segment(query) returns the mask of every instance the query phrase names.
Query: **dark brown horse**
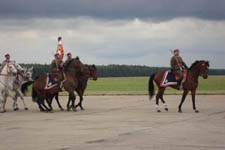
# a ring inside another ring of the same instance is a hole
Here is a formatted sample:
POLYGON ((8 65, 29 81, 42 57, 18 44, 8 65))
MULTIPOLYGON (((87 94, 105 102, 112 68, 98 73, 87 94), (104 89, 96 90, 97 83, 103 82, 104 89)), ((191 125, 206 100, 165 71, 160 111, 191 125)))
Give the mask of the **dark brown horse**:
MULTIPOLYGON (((187 73, 187 78, 185 82, 183 84, 183 95, 180 103, 178 108, 178 112, 182 112, 182 110, 181 108, 184 101, 189 91, 191 91, 193 108, 195 112, 200 112, 196 109, 195 102, 195 98, 196 90, 198 86, 198 79, 200 75, 201 77, 202 75, 203 79, 207 79, 208 75, 209 62, 208 61, 200 60, 202 61, 197 61, 193 63, 187 73)), ((158 92, 156 96, 156 108, 158 112, 160 112, 159 105, 159 100, 160 98, 165 107, 165 110, 168 111, 168 109, 163 98, 163 95, 166 87, 161 87, 160 84, 164 75, 165 71, 161 71, 152 75, 151 76, 149 80, 149 91, 150 99, 153 97, 154 93, 154 88, 153 79, 158 87, 158 92)), ((177 85, 174 85, 170 87, 177 89, 177 85)))
MULTIPOLYGON (((78 94, 80 98, 80 99, 79 103, 75 106, 77 108, 79 106, 81 110, 84 110, 83 105, 82 107, 83 95, 85 90, 87 86, 88 79, 91 78, 94 80, 97 80, 97 70, 95 66, 96 65, 85 65, 85 68, 83 69, 82 76, 81 75, 78 79, 78 86, 76 90, 76 91, 78 94)), ((49 102, 48 104, 49 104, 50 109, 52 109, 52 106, 51 106, 53 98, 55 98, 59 108, 62 110, 64 110, 61 105, 58 98, 58 93, 54 93, 56 94, 51 95, 50 94, 48 98, 47 98, 49 102)), ((70 108, 70 107, 71 106, 67 107, 68 112, 70 108)))
MULTIPOLYGON (((85 66, 79 59, 80 58, 77 58, 73 59, 65 66, 64 71, 65 74, 67 79, 63 84, 64 89, 69 93, 69 98, 67 106, 67 108, 71 106, 74 111, 75 109, 75 96, 74 91, 77 89, 78 85, 78 78, 82 75, 82 71, 85 66), (69 106, 69 102, 72 101, 72 105, 70 106, 69 106)), ((45 88, 47 75, 45 74, 41 75, 37 78, 37 79, 33 81, 32 96, 33 101, 37 102, 39 107, 40 111, 51 111, 51 109, 46 106, 44 102, 44 101, 47 97, 50 94, 54 94, 59 92, 62 90, 57 86, 47 90, 43 88, 45 88)), ((26 91, 27 88, 29 84, 28 84, 24 86, 23 87, 22 91, 26 91)))

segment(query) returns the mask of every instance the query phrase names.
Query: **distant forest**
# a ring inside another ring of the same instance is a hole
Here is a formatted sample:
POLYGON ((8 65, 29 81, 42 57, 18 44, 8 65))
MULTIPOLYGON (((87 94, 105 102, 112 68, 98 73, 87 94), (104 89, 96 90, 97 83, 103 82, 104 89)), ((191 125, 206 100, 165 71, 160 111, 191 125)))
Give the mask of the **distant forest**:
MULTIPOLYGON (((136 77, 145 76, 149 76, 154 73, 160 71, 169 69, 169 67, 152 67, 148 66, 132 65, 97 65, 97 76, 100 77, 136 77)), ((33 77, 39 76, 41 74, 48 72, 50 72, 50 65, 48 64, 21 64, 22 66, 31 67, 33 66, 33 77)), ((225 69, 209 69, 209 75, 225 75, 225 69)))

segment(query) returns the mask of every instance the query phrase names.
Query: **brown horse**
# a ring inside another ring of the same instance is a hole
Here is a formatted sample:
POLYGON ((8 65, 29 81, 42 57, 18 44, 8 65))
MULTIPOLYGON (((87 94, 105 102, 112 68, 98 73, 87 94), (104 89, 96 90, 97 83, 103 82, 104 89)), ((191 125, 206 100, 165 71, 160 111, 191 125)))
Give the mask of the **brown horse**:
MULTIPOLYGON (((74 91, 77 89, 78 85, 78 78, 82 75, 82 71, 85 66, 81 62, 79 59, 80 58, 77 58, 73 59, 65 66, 64 71, 67 80, 63 83, 64 90, 65 89, 69 94, 69 100, 67 106, 67 110, 69 106, 69 102, 72 101, 72 105, 71 106, 74 111, 75 109, 75 96, 74 91)), ((51 94, 57 93, 61 91, 61 89, 57 86, 47 90, 43 88, 45 88, 47 75, 45 74, 43 74, 33 81, 32 96, 33 101, 37 102, 39 107, 40 111, 51 111, 51 109, 46 106, 44 102, 44 101, 50 93, 51 94)), ((28 84, 24 85, 22 91, 26 91, 25 88, 26 90, 28 86, 31 82, 28 84)))
MULTIPOLYGON (((208 75, 209 62, 208 61, 200 60, 202 61, 197 61, 193 63, 187 73, 187 78, 186 80, 183 84, 183 95, 180 103, 178 107, 178 112, 182 112, 182 110, 181 108, 184 101, 189 91, 191 91, 192 98, 193 110, 195 110, 195 112, 200 112, 196 109, 195 102, 195 98, 196 90, 198 86, 198 79, 200 75, 201 77, 202 75, 203 79, 207 79, 208 75)), ((153 97, 154 93, 154 88, 153 79, 158 87, 158 92, 156 96, 156 106, 157 112, 160 112, 159 105, 159 97, 164 105, 166 111, 168 111, 168 109, 164 100, 163 97, 164 92, 166 87, 164 87, 160 86, 160 84, 164 75, 165 71, 161 71, 152 75, 151 76, 149 80, 149 91, 150 99, 153 97)), ((177 85, 174 85, 170 87, 177 89, 177 85)))
MULTIPOLYGON (((92 79, 96 81, 97 79, 97 70, 95 66, 96 65, 85 65, 85 68, 83 69, 82 76, 81 75, 78 79, 78 86, 76 90, 76 91, 78 94, 80 98, 80 99, 79 103, 75 106, 77 108, 79 106, 81 110, 84 110, 83 105, 82 107, 83 95, 85 90, 87 86, 88 79, 91 77, 92 79)), ((52 95, 48 95, 50 96, 46 99, 50 102, 48 103, 50 108, 51 110, 52 108, 52 106, 51 106, 53 98, 55 98, 59 108, 62 110, 64 110, 61 105, 58 98, 58 93, 56 93, 52 95)), ((72 107, 70 106, 68 106, 67 108, 68 112, 69 110, 68 108, 72 107)))

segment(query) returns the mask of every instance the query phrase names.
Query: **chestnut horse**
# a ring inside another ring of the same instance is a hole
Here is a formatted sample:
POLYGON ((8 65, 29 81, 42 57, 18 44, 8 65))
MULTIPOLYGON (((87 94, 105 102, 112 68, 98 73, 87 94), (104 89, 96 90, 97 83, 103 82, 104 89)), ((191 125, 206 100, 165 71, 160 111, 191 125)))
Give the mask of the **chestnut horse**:
MULTIPOLYGON (((66 76, 66 80, 63 84, 64 89, 69 93, 69 100, 67 106, 68 108, 69 106, 69 102, 72 101, 72 105, 71 106, 74 111, 75 109, 75 96, 74 91, 77 89, 78 85, 78 80, 79 76, 81 76, 83 68, 85 67, 77 57, 69 62, 68 62, 64 69, 64 72, 66 76)), ((50 94, 54 94, 59 92, 62 90, 57 86, 47 90, 45 88, 47 75, 45 74, 43 74, 33 81, 32 96, 33 101, 38 103, 38 104, 40 111, 51 111, 51 109, 46 106, 44 102, 44 101, 47 97, 50 94)), ((32 82, 23 85, 22 89, 23 93, 32 82)))
MULTIPOLYGON (((178 112, 182 112, 182 110, 181 108, 184 101, 189 91, 191 91, 192 99, 193 109, 196 113, 199 112, 196 108, 195 103, 195 98, 196 90, 198 86, 198 80, 199 76, 202 76, 204 80, 208 78, 208 73, 209 63, 208 61, 200 60, 202 61, 197 61, 192 64, 190 68, 187 72, 187 78, 185 82, 183 84, 183 95, 180 103, 178 107, 178 112)), ((168 109, 164 100, 163 97, 164 92, 166 87, 159 86, 163 78, 165 71, 161 71, 152 75, 151 76, 149 80, 149 93, 150 99, 153 97, 154 93, 154 88, 153 79, 158 87, 158 92, 156 96, 156 106, 157 112, 160 112, 159 105, 159 97, 164 105, 166 111, 168 111, 168 109)), ((170 87, 177 89, 177 85, 171 85, 170 87)))
MULTIPOLYGON (((77 94, 79 95, 80 99, 79 103, 75 106, 77 108, 79 106, 81 110, 84 110, 83 105, 82 107, 83 95, 85 90, 87 86, 88 79, 90 78, 94 80, 95 82, 97 79, 97 70, 95 65, 85 65, 85 68, 83 69, 82 76, 81 75, 78 79, 78 86, 76 90, 77 94)), ((47 102, 48 100, 48 104, 51 110, 52 109, 53 109, 51 105, 52 103, 53 98, 55 98, 56 102, 57 102, 58 106, 61 110, 64 110, 61 105, 59 101, 58 94, 59 93, 56 93, 52 95, 48 95, 47 102)), ((70 106, 67 106, 67 111, 71 110, 70 109, 70 106)))

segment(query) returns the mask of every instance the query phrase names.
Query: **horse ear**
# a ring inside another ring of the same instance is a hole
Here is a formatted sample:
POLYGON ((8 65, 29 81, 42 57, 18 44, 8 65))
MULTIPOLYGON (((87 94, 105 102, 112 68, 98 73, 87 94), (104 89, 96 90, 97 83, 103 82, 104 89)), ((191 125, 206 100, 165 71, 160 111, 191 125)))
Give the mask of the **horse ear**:
POLYGON ((32 71, 33 70, 33 66, 29 69, 32 71))
POLYGON ((207 61, 207 65, 209 66, 210 61, 207 61))

